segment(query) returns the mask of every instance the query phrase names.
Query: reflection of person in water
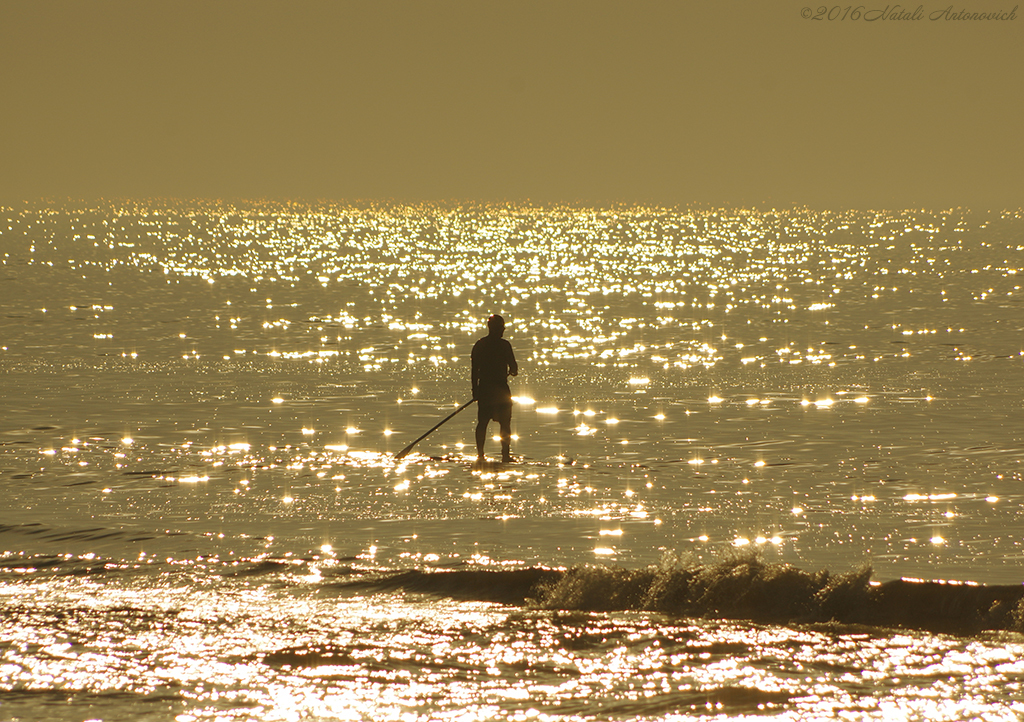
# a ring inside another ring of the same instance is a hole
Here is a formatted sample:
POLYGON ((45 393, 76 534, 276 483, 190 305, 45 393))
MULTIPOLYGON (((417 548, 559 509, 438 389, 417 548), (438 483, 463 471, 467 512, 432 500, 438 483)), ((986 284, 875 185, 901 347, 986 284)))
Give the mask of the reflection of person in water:
POLYGON ((504 319, 499 315, 492 315, 488 320, 488 335, 476 342, 472 350, 472 383, 473 397, 478 403, 478 418, 475 435, 478 459, 484 459, 484 447, 488 423, 493 420, 499 423, 503 463, 510 461, 512 397, 508 384, 508 376, 517 376, 518 366, 510 343, 502 337, 505 329, 504 319))

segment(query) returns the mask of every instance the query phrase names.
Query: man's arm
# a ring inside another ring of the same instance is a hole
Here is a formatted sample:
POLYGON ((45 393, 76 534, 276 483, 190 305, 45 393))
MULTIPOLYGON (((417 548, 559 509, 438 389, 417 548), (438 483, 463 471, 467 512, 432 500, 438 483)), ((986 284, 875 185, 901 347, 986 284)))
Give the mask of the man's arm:
POLYGON ((508 367, 509 375, 514 376, 518 376, 518 365, 516 360, 510 343, 506 341, 506 345, 508 354, 508 367))
POLYGON ((480 377, 480 363, 478 359, 476 346, 474 346, 471 356, 471 378, 472 398, 477 400, 480 377))

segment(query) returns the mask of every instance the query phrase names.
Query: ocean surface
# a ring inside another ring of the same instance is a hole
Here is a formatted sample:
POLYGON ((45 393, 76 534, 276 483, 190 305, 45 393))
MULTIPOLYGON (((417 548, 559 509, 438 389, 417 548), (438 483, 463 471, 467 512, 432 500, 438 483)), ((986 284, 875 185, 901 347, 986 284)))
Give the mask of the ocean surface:
POLYGON ((766 210, 572 206, 235 203, 159 200, 34 204, 0 208, 0 720, 480 720, 829 719, 1018 720, 1024 710, 1024 212, 766 210), (397 459, 395 454, 470 398, 469 352, 491 313, 503 314, 522 373, 514 380, 513 464, 498 464, 498 442, 488 441, 488 463, 474 464, 472 406, 397 459))

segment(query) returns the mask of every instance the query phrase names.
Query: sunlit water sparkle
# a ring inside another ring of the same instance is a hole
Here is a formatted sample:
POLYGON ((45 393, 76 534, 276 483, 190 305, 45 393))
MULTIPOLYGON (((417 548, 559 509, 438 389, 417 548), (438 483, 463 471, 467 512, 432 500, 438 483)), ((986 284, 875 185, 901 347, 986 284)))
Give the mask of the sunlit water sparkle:
POLYGON ((996 585, 1021 585, 1024 370, 1024 223, 1019 213, 754 211, 492 206, 347 206, 154 202, 5 209, 0 216, 2 298, 0 476, 9 502, 0 513, 0 719, 74 719, 545 719, 705 717, 1015 719, 1022 713, 1020 611, 985 606, 974 631, 953 636, 854 624, 826 602, 780 623, 693 598, 672 614, 652 591, 629 598, 630 579, 600 570, 697 569, 726 560, 758 559, 769 577, 785 567, 843 575, 870 563, 875 579, 949 579, 996 585), (472 409, 440 429, 399 462, 394 453, 468 399, 468 351, 492 311, 504 314, 523 372, 515 381, 514 465, 473 465, 472 409), (517 571, 583 569, 600 576, 522 584, 517 571), (499 573, 437 587, 412 571, 499 573), (597 604, 588 584, 625 599, 618 607, 597 604))

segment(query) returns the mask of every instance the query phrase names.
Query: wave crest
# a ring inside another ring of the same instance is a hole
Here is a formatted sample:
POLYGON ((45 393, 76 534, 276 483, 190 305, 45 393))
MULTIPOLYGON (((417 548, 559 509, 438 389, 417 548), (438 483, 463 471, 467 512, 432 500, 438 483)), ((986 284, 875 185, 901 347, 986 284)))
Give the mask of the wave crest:
POLYGON ((1024 631, 1024 586, 988 586, 969 583, 899 580, 879 584, 871 581, 872 569, 868 564, 847 573, 807 572, 786 564, 769 563, 756 554, 739 551, 711 563, 671 559, 665 563, 637 569, 588 565, 559 570, 538 567, 498 570, 469 569, 446 571, 404 570, 336 585, 336 589, 359 593, 415 593, 501 603, 541 609, 592 612, 636 611, 688 617, 747 620, 773 624, 835 624, 899 627, 957 634, 971 634, 986 630, 1024 631))
POLYGON ((755 554, 737 553, 713 563, 675 563, 638 569, 586 566, 570 568, 556 582, 537 588, 534 602, 542 608, 596 611, 649 611, 682 616, 740 619, 776 624, 829 622, 915 628, 938 632, 971 633, 987 629, 1024 631, 1024 587, 898 580, 873 585, 871 565, 837 575, 826 570, 810 573, 785 564, 771 564, 755 554))

